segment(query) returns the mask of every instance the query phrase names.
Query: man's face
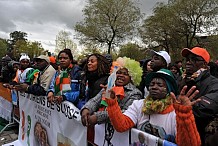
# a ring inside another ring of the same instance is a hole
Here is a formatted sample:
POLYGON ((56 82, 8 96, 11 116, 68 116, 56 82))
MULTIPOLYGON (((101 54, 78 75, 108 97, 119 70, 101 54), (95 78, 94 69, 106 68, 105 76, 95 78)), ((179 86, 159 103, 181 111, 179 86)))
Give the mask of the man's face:
POLYGON ((36 69, 40 69, 38 70, 43 71, 48 64, 44 59, 35 59, 34 64, 34 68, 36 69))
POLYGON ((185 65, 186 69, 186 73, 187 75, 191 75, 198 70, 204 66, 205 62, 203 58, 199 56, 193 54, 189 54, 186 58, 185 56, 186 60, 186 64, 185 65))
POLYGON ((152 99, 156 100, 157 99, 162 99, 166 97, 167 91, 167 87, 166 83, 162 78, 156 77, 154 78, 153 78, 149 85, 149 93, 152 98, 152 99))
POLYGON ((165 68, 166 64, 164 59, 162 59, 164 58, 160 56, 155 54, 155 55, 152 56, 152 60, 151 61, 150 66, 153 71, 157 71, 161 69, 161 68, 165 68))

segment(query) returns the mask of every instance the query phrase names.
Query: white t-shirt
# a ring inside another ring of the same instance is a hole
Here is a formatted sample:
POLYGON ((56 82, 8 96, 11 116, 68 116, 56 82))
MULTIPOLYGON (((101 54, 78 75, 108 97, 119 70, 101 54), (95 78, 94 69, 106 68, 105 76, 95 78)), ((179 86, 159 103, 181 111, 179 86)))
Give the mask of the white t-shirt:
POLYGON ((124 113, 127 116, 134 122, 137 127, 137 129, 141 130, 156 136, 163 138, 165 138, 166 135, 171 135, 175 137, 176 133, 176 115, 175 110, 169 113, 165 114, 158 114, 146 115, 143 113, 142 112, 142 108, 144 103, 144 99, 140 99, 142 100, 135 100, 132 104, 124 113))

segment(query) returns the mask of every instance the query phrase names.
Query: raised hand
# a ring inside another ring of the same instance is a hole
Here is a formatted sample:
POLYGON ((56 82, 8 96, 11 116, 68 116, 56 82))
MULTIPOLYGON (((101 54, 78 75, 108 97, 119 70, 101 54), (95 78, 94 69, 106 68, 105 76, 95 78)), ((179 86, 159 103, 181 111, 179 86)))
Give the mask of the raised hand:
POLYGON ((81 115, 81 119, 83 126, 87 126, 88 128, 89 124, 89 121, 90 113, 88 109, 83 109, 81 115))
POLYGON ((201 100, 202 99, 192 100, 199 92, 200 91, 196 90, 196 86, 192 86, 190 90, 189 88, 189 90, 186 94, 187 86, 184 86, 181 91, 177 99, 175 95, 171 91, 170 95, 172 98, 174 103, 175 103, 187 106, 191 106, 195 104, 201 100))

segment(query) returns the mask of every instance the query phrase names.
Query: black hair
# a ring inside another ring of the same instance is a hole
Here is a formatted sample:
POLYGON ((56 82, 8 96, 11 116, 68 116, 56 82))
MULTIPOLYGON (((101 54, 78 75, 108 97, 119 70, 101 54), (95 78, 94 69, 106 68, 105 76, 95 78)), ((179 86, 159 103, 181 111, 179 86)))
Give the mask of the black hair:
POLYGON ((88 66, 87 68, 88 60, 91 56, 96 56, 98 64, 97 62, 97 72, 99 76, 107 74, 111 73, 110 72, 110 64, 108 60, 103 56, 97 53, 94 53, 90 55, 87 57, 86 63, 84 67, 84 71, 87 72, 88 72, 88 66))
POLYGON ((172 67, 175 67, 177 71, 177 74, 178 72, 180 76, 181 74, 180 70, 177 64, 175 63, 170 63, 168 67, 169 71, 172 67))
POLYGON ((69 57, 72 63, 73 61, 73 56, 70 49, 63 49, 65 50, 61 50, 58 55, 57 57, 58 59, 61 53, 66 53, 69 57))

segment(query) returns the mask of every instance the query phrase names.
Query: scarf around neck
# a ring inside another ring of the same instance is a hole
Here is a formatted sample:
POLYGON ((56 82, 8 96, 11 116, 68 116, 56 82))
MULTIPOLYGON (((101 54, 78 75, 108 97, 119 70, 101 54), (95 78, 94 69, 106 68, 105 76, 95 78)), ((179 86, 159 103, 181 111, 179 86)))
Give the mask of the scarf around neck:
POLYGON ((62 95, 67 92, 71 90, 71 85, 70 87, 71 82, 70 73, 73 67, 73 66, 74 65, 70 64, 67 69, 63 70, 62 69, 57 77, 56 77, 54 89, 55 89, 55 95, 62 95))
POLYGON ((183 72, 182 77, 184 80, 186 78, 190 80, 194 80, 199 76, 206 70, 208 69, 202 68, 201 68, 195 72, 190 76, 187 76, 186 72, 187 71, 183 72))
POLYGON ((144 104, 142 110, 143 113, 146 114, 150 115, 153 114, 159 114, 163 112, 165 110, 170 106, 172 105, 172 101, 170 95, 167 95, 166 98, 162 99, 158 99, 154 100, 149 96, 147 96, 144 100, 144 104))

